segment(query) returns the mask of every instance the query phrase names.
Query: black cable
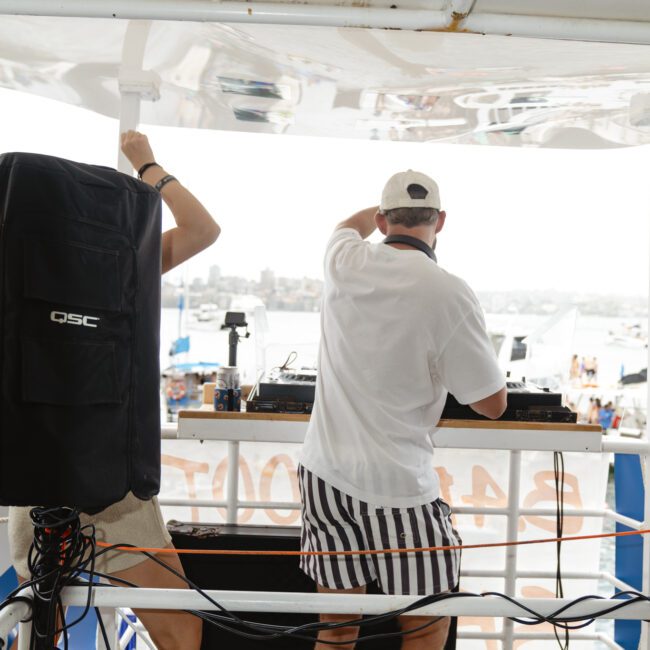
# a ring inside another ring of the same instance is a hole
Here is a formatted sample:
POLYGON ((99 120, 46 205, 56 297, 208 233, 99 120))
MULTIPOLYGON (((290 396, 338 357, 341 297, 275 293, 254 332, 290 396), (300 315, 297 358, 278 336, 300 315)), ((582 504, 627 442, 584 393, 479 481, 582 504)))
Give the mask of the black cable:
MULTIPOLYGON (((562 452, 555 451, 553 456, 554 462, 554 475, 556 498, 556 536, 558 540, 556 544, 556 569, 555 592, 556 598, 564 598, 561 564, 561 553, 564 522, 564 496, 565 474, 564 457, 562 452)), ((569 630, 564 628, 564 641, 561 641, 557 626, 554 626, 554 634, 559 646, 560 650, 569 650, 569 630)))
MULTIPOLYGON (((140 552, 161 566, 181 580, 216 608, 219 612, 205 612, 185 610, 206 622, 241 637, 262 640, 270 640, 286 637, 315 641, 319 631, 350 627, 367 628, 440 601, 461 597, 494 596, 504 599, 520 607, 526 615, 509 617, 513 621, 526 625, 548 623, 568 634, 568 630, 581 628, 591 624, 596 616, 610 613, 634 603, 650 601, 645 595, 631 591, 617 594, 628 598, 604 609, 578 616, 565 615, 566 611, 575 604, 589 600, 603 600, 600 596, 587 595, 573 600, 546 616, 508 596, 496 592, 474 593, 445 593, 426 596, 401 609, 372 616, 334 623, 313 622, 297 626, 286 626, 245 621, 225 608, 189 579, 149 552, 140 552)), ((82 620, 90 609, 93 588, 107 588, 113 585, 95 585, 95 577, 104 577, 115 582, 135 587, 134 583, 95 571, 96 559, 117 548, 134 547, 128 544, 118 544, 96 551, 94 526, 81 527, 65 517, 58 520, 72 528, 58 552, 64 551, 59 566, 50 570, 38 562, 39 553, 48 552, 47 538, 37 532, 45 527, 42 521, 35 523, 35 540, 28 559, 33 578, 19 586, 0 606, 0 610, 12 602, 24 601, 32 603, 30 598, 16 594, 28 585, 34 588, 35 598, 43 599, 59 614, 63 613, 60 592, 63 586, 88 585, 88 594, 83 614, 72 623, 64 624, 49 635, 64 633, 64 643, 67 648, 67 630, 82 620), (79 577, 86 572, 90 578, 89 582, 81 582, 79 577), (40 567, 40 574, 32 570, 40 567)), ((563 528, 564 502, 563 493, 564 463, 558 457, 556 469, 556 487, 558 491, 558 527, 563 528)), ((359 638, 355 642, 391 638, 417 632, 437 622, 442 617, 432 617, 425 624, 411 630, 376 634, 359 638)), ((351 640, 339 641, 319 641, 325 645, 335 646, 349 644, 351 640)), ((98 616, 98 623, 105 641, 107 636, 102 619, 98 616)), ((558 562, 558 576, 561 581, 561 574, 558 562)), ((38 630, 39 639, 43 637, 42 631, 38 630)))
MULTIPOLYGON (((394 618, 436 602, 453 598, 474 596, 478 597, 495 596, 513 603, 529 614, 530 618, 508 617, 515 622, 527 625, 535 625, 547 623, 565 631, 583 628, 593 623, 595 616, 612 612, 637 602, 649 602, 649 598, 637 592, 622 592, 618 595, 628 595, 634 597, 593 613, 577 616, 559 616, 565 611, 576 604, 588 600, 602 600, 601 596, 589 595, 580 597, 564 605, 554 612, 546 616, 520 603, 516 599, 497 592, 487 592, 475 594, 469 592, 436 594, 420 598, 404 608, 361 619, 354 619, 337 623, 310 623, 295 627, 257 623, 243 620, 223 607, 190 580, 149 552, 139 551, 162 566, 184 582, 220 610, 221 614, 210 612, 197 612, 193 610, 184 610, 219 628, 245 638, 261 640, 271 640, 286 636, 313 641, 315 637, 301 634, 308 631, 314 632, 345 627, 366 627, 394 618), (232 626, 235 625, 258 634, 250 634, 232 626)), ((385 633, 357 639, 357 643, 367 640, 389 638, 415 632, 435 623, 441 617, 437 617, 423 625, 406 633, 400 632, 385 633)), ((117 544, 100 550, 99 555, 119 547, 134 547, 127 544, 117 544)), ((342 645, 349 644, 350 640, 338 642, 321 642, 327 645, 342 645)))
POLYGON ((291 351, 288 356, 287 358, 281 366, 279 366, 279 370, 284 371, 282 370, 287 370, 290 366, 290 364, 294 362, 297 358, 298 355, 296 351, 291 351))
POLYGON ((63 650, 68 650, 68 638, 67 631, 84 619, 91 606, 95 559, 95 533, 94 526, 82 527, 79 521, 79 513, 73 508, 33 508, 30 513, 34 530, 34 539, 29 551, 27 561, 32 578, 22 584, 9 595, 8 601, 15 601, 17 592, 27 587, 32 587, 33 598, 29 599, 33 608, 42 612, 39 618, 32 615, 32 632, 30 640, 30 648, 53 644, 63 634, 63 650), (64 587, 75 583, 82 565, 91 578, 85 605, 80 616, 72 622, 65 622, 65 613, 60 594, 64 587))
POLYGON ((109 642, 108 637, 103 621, 101 614, 98 607, 94 607, 98 623, 106 649, 110 649, 111 646, 109 642))

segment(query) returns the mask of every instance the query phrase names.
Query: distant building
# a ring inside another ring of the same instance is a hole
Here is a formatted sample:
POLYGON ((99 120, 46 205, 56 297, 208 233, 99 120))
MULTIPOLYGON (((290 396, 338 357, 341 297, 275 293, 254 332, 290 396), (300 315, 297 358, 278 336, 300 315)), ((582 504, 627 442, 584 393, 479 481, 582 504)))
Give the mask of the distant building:
POLYGON ((275 275, 273 270, 267 268, 262 270, 260 276, 260 289, 264 291, 269 291, 275 289, 276 284, 276 280, 275 275))
POLYGON ((221 271, 219 265, 213 265, 209 267, 208 285, 213 288, 216 288, 221 278, 221 271))

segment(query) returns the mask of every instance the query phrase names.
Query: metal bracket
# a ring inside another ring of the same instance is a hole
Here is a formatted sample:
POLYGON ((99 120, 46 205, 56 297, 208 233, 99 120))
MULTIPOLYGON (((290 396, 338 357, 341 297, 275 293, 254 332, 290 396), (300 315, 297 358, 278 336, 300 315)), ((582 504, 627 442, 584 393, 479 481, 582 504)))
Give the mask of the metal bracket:
POLYGON ((141 70, 135 69, 121 68, 118 81, 120 94, 136 94, 143 100, 156 101, 160 99, 160 92, 161 78, 154 70, 141 70))

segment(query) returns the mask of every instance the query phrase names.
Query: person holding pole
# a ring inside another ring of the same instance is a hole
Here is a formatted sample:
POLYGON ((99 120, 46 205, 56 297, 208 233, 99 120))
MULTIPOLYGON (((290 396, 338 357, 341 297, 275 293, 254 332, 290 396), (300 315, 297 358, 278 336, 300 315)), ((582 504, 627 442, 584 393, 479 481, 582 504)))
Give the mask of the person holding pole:
MULTIPOLYGON (((142 181, 156 188, 169 208, 176 223, 175 227, 162 234, 162 273, 169 271, 214 243, 220 234, 220 228, 206 209, 191 192, 157 162, 146 135, 134 130, 121 134, 121 148, 142 181)), ((157 498, 143 501, 130 494, 121 501, 92 516, 81 514, 81 525, 95 524, 97 540, 111 544, 125 543, 141 547, 173 549, 171 538, 166 528, 157 498)), ((114 584, 121 587, 123 579, 142 587, 183 589, 188 587, 183 580, 143 554, 120 551, 112 551, 99 557, 95 567, 98 572, 109 574, 114 584)), ((202 635, 202 620, 186 612, 144 609, 135 612, 159 650, 200 650, 202 635)), ((9 509, 9 538, 12 561, 21 583, 29 577, 27 558, 33 536, 28 507, 14 507, 9 509)), ((174 553, 160 553, 158 558, 179 574, 185 575, 178 556, 174 553)))

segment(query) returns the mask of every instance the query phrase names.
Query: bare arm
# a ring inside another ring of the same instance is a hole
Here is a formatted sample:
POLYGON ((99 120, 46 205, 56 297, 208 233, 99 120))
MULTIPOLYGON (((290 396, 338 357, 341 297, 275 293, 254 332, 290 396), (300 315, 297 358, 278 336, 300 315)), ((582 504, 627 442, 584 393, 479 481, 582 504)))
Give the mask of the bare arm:
POLYGON ((501 390, 483 399, 469 405, 473 410, 479 414, 491 419, 495 419, 501 416, 505 410, 507 405, 507 391, 504 386, 501 390))
MULTIPOLYGON (((170 181, 161 189, 161 196, 169 208, 176 222, 176 227, 164 232, 162 236, 162 273, 167 272, 214 243, 220 233, 220 228, 209 213, 193 194, 177 181, 170 181)), ((146 135, 133 131, 129 131, 121 135, 121 149, 136 170, 146 163, 156 161, 146 135)), ((160 166, 151 166, 143 174, 142 180, 152 186, 169 173, 160 166)))
POLYGON ((357 230, 363 239, 367 238, 376 228, 375 216, 379 210, 379 206, 375 206, 369 208, 363 209, 337 225, 336 229, 349 228, 357 230))

